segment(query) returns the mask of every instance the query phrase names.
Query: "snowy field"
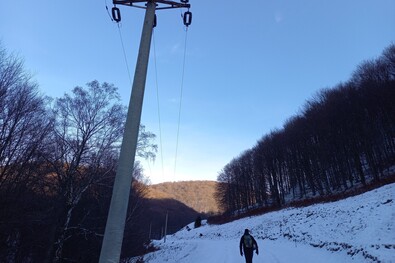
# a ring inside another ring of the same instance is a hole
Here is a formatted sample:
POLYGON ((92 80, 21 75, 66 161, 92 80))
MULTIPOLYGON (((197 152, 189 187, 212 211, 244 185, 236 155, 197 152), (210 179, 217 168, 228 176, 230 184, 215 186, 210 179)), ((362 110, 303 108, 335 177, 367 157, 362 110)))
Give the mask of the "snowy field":
POLYGON ((166 243, 162 240, 153 242, 160 250, 146 255, 143 260, 147 263, 159 263, 163 262, 176 263, 244 263, 244 258, 240 256, 238 247, 240 238, 246 228, 250 229, 259 246, 259 255, 254 254, 253 263, 283 263, 287 262, 298 263, 306 263, 377 262, 387 263, 395 261, 395 184, 391 184, 358 196, 331 203, 319 204, 303 208, 293 208, 258 216, 243 219, 222 225, 209 225, 204 223, 202 227, 193 230, 193 224, 188 225, 192 230, 183 229, 171 236, 167 236, 166 243))

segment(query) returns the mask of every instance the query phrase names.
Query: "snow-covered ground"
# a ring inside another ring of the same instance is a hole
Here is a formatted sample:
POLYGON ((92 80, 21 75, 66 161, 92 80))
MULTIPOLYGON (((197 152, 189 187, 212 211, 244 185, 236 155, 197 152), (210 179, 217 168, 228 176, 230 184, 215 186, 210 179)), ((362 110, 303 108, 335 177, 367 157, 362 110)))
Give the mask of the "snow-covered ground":
POLYGON ((249 228, 259 244, 259 255, 254 255, 253 262, 276 263, 288 262, 297 263, 320 262, 324 263, 357 262, 395 262, 395 184, 390 184, 358 196, 331 203, 319 204, 303 208, 291 208, 254 217, 246 218, 222 225, 212 225, 204 224, 201 228, 193 229, 193 224, 189 225, 190 230, 185 228, 171 236, 167 236, 166 243, 162 240, 153 243, 161 250, 145 255, 144 262, 151 263, 159 263, 163 262, 176 263, 227 263, 246 262, 240 255, 238 245, 245 228, 249 228))

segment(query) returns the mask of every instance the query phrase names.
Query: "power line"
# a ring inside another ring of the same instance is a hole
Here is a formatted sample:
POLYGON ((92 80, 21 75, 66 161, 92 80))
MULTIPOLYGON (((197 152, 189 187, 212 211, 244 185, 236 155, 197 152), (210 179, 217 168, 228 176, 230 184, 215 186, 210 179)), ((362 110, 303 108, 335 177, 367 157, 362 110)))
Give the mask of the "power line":
POLYGON ((111 15, 110 14, 109 10, 108 9, 107 2, 108 1, 104 0, 106 10, 109 17, 112 22, 114 22, 114 21, 111 15))
POLYGON ((124 46, 123 38, 122 33, 120 27, 120 23, 117 23, 118 30, 119 34, 122 47, 124 59, 128 75, 129 79, 130 85, 132 85, 132 81, 131 77, 128 63, 126 53, 124 46))
POLYGON ((182 72, 181 82, 180 93, 180 98, 179 109, 177 130, 176 141, 175 161, 174 166, 174 178, 176 175, 177 161, 178 155, 179 135, 181 119, 181 114, 182 104, 183 94, 184 80, 186 59, 187 41, 188 31, 188 27, 187 25, 185 32, 184 51, 183 61, 182 72))
POLYGON ((117 23, 118 31, 122 48, 124 59, 128 75, 129 79, 130 85, 132 85, 132 81, 130 72, 128 62, 124 45, 123 37, 121 29, 121 23, 118 22, 120 21, 115 21, 110 13, 108 7, 107 2, 108 1, 104 0, 105 4, 105 6, 107 13, 109 17, 112 22, 116 22, 117 23))
POLYGON ((157 64, 156 49, 155 34, 155 30, 153 30, 153 45, 154 59, 155 79, 156 88, 157 98, 157 106, 158 114, 159 130, 160 150, 161 158, 162 176, 162 180, 164 177, 164 170, 163 153, 162 134, 161 123, 160 104, 159 96, 159 92, 157 64))

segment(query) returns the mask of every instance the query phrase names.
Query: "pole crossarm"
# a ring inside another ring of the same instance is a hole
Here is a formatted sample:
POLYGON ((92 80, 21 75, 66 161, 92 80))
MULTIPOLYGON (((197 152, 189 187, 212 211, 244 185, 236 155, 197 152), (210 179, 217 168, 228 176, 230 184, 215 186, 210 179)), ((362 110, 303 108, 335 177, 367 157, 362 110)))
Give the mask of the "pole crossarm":
MULTIPOLYGON (((189 1, 185 1, 180 3, 175 1, 163 0, 153 0, 153 1, 156 5, 156 10, 170 9, 175 8, 190 8, 190 4, 186 3, 189 1)), ((113 4, 115 5, 119 4, 120 5, 124 5, 129 6, 146 9, 146 4, 142 3, 146 3, 150 0, 113 0, 113 4)))

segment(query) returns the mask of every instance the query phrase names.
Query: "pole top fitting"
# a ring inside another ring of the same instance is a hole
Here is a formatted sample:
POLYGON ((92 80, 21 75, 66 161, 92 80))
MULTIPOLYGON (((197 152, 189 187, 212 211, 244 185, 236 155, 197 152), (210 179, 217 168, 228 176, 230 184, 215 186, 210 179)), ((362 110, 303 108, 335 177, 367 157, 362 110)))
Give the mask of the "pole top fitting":
POLYGON ((157 5, 156 9, 159 10, 177 8, 190 8, 189 0, 180 0, 181 2, 172 1, 168 0, 113 0, 113 4, 115 5, 120 4, 118 5, 123 5, 140 8, 146 9, 146 7, 145 3, 152 1, 153 2, 157 5))

